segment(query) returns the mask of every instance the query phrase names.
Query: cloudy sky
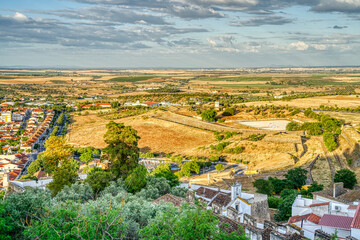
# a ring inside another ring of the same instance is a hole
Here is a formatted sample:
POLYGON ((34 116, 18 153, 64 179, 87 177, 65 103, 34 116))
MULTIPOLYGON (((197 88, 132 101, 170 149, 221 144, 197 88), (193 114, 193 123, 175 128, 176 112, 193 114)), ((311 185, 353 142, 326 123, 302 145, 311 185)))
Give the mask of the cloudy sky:
POLYGON ((202 67, 225 68, 282 66, 339 66, 360 65, 360 0, 0 0, 0 66, 22 66, 41 67, 45 66, 99 68, 139 68, 176 67, 197 68, 202 67))

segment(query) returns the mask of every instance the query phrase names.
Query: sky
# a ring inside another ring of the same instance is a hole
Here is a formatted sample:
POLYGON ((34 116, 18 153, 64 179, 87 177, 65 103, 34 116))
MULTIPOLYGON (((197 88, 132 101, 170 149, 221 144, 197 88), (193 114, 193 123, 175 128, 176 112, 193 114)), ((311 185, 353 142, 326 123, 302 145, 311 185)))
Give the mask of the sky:
POLYGON ((360 0, 0 0, 0 67, 24 66, 31 67, 118 68, 221 68, 335 66, 360 66, 360 0))

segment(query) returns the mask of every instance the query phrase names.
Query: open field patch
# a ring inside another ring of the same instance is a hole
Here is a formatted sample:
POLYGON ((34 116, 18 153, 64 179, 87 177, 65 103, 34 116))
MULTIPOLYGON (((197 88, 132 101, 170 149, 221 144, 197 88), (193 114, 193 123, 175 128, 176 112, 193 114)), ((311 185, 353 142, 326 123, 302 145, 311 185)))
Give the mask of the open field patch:
POLYGON ((287 120, 261 120, 259 121, 236 121, 236 123, 247 126, 259 129, 268 130, 280 130, 285 131, 286 129, 287 124, 291 122, 287 120))

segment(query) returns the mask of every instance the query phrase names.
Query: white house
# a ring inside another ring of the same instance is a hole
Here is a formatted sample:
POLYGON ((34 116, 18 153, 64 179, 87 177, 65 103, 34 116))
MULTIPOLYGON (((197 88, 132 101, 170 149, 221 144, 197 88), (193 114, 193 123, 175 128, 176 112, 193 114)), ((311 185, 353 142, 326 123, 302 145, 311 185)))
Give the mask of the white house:
POLYGON ((207 204, 207 208, 213 210, 217 214, 222 215, 234 220, 242 223, 244 218, 244 213, 260 219, 269 220, 270 217, 267 199, 267 195, 261 194, 251 194, 242 192, 242 184, 237 182, 231 186, 231 190, 218 189, 207 187, 200 186, 195 192, 195 196, 201 201, 207 204))
POLYGON ((287 223, 293 224, 301 228, 304 232, 305 238, 314 239, 315 230, 319 229, 326 233, 331 235, 337 232, 339 238, 344 238, 351 236, 360 239, 360 190, 351 190, 343 188, 343 183, 335 183, 332 188, 316 192, 313 193, 315 199, 307 199, 299 195, 295 200, 292 206, 292 216, 287 223))

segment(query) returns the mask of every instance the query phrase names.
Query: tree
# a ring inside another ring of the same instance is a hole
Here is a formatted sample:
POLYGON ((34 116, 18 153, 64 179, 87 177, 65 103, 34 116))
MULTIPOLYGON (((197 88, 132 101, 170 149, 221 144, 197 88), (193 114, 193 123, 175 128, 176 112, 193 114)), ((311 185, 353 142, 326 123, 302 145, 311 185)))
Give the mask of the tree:
POLYGON ((167 180, 168 180, 170 185, 173 186, 175 186, 179 184, 178 178, 171 170, 171 164, 169 163, 165 163, 167 164, 161 164, 157 166, 153 171, 152 169, 151 175, 152 175, 158 178, 163 177, 167 180))
POLYGON ((184 177, 190 177, 192 172, 198 174, 200 172, 200 168, 199 164, 195 161, 189 161, 182 164, 181 169, 178 173, 177 171, 176 174, 178 177, 186 176, 184 177))
POLYGON ((279 194, 285 189, 292 189, 293 187, 293 185, 289 180, 285 179, 281 179, 269 177, 269 181, 272 183, 274 190, 275 194, 279 194))
POLYGON ((79 165, 77 161, 73 160, 69 161, 67 161, 62 163, 60 167, 56 168, 52 176, 53 180, 52 182, 51 182, 47 185, 53 196, 54 196, 64 188, 64 186, 70 186, 77 181, 79 177, 77 172, 79 168, 79 165))
POLYGON ((224 165, 220 164, 217 164, 215 167, 216 170, 220 172, 220 171, 224 170, 224 165))
POLYGON ((257 188, 257 190, 256 192, 269 195, 270 197, 273 193, 273 187, 270 181, 262 179, 257 179, 253 182, 253 186, 257 188))
POLYGON ((49 191, 45 191, 40 189, 35 188, 31 188, 21 193, 15 194, 8 194, 5 201, 0 201, 0 231, 0 239, 4 239, 2 238, 2 234, 6 236, 11 236, 10 240, 11 239, 26 239, 23 235, 23 231, 31 224, 32 220, 40 217, 45 210, 45 209, 49 204, 51 198, 49 191), (2 220, 6 221, 6 225, 1 224, 2 220))
POLYGON ((138 165, 135 169, 131 171, 129 175, 126 177, 125 182, 128 187, 128 191, 134 193, 139 191, 143 188, 144 188, 146 184, 146 180, 147 170, 143 165, 138 165))
POLYGON ((226 108, 222 115, 225 116, 231 116, 235 115, 235 109, 233 108, 226 108))
POLYGON ((317 184, 317 182, 312 183, 305 191, 305 189, 301 189, 301 193, 304 197, 313 198, 313 196, 312 192, 321 191, 325 188, 324 187, 322 184, 317 184))
POLYGON ((292 205, 296 198, 298 194, 298 190, 286 189, 282 191, 281 195, 280 195, 283 200, 283 202, 279 205, 278 210, 278 211, 275 216, 275 220, 278 221, 282 221, 287 220, 291 217, 292 211, 292 205))
POLYGON ((300 125, 297 123, 293 122, 289 122, 286 127, 286 130, 289 131, 293 131, 300 130, 300 125))
POLYGON ((209 122, 214 122, 217 115, 217 112, 213 109, 206 109, 208 110, 204 110, 201 114, 202 119, 209 122))
POLYGON ((287 172, 287 174, 285 174, 286 179, 293 184, 294 188, 299 189, 304 185, 306 184, 307 174, 307 170, 306 170, 299 167, 298 168, 292 169, 287 172))
POLYGON ((66 185, 67 186, 64 186, 63 190, 58 193, 54 199, 55 200, 59 202, 65 202, 69 200, 71 200, 77 202, 81 202, 83 203, 94 198, 94 195, 91 186, 87 183, 84 184, 79 182, 75 182, 77 183, 71 185, 70 187, 66 185))
POLYGON ((348 169, 341 169, 336 172, 334 178, 334 182, 342 182, 344 183, 344 187, 347 188, 352 189, 357 183, 356 174, 350 170, 348 169))
POLYGON ((139 153, 138 144, 139 136, 137 136, 137 131, 129 126, 126 126, 122 123, 116 123, 112 121, 106 125, 107 131, 104 136, 104 140, 109 145, 103 150, 109 157, 110 165, 110 169, 117 178, 121 177, 126 178, 128 174, 138 166, 139 153))
POLYGON ((86 152, 82 154, 79 158, 79 159, 81 162, 85 162, 87 163, 93 160, 93 155, 92 151, 90 152, 86 152))
POLYGON ((110 172, 104 171, 103 169, 99 168, 92 168, 89 173, 86 179, 85 178, 85 183, 88 183, 91 187, 95 195, 96 196, 104 189, 107 187, 114 178, 113 174, 110 172))
POLYGON ((43 164, 44 158, 42 153, 40 153, 39 155, 38 153, 37 159, 31 163, 27 169, 27 173, 32 176, 35 173, 44 168, 44 162, 43 164))
POLYGON ((46 140, 45 144, 46 152, 45 150, 42 154, 43 160, 45 166, 49 172, 53 172, 58 166, 64 162, 69 161, 69 159, 72 154, 72 149, 70 145, 68 145, 65 138, 60 136, 53 136, 46 140))
POLYGON ((110 106, 111 104, 111 108, 118 108, 119 106, 119 102, 115 101, 113 102, 111 102, 110 106))
POLYGON ((244 233, 227 233, 221 229, 219 222, 218 217, 209 210, 203 210, 199 207, 194 208, 186 204, 179 208, 172 207, 158 216, 145 227, 140 230, 141 239, 154 240, 183 239, 181 240, 200 239, 212 239, 216 240, 225 239, 243 240, 247 239, 244 233))
POLYGON ((329 151, 331 151, 335 150, 338 144, 337 144, 335 135, 329 132, 325 132, 323 135, 323 140, 326 147, 329 151))

